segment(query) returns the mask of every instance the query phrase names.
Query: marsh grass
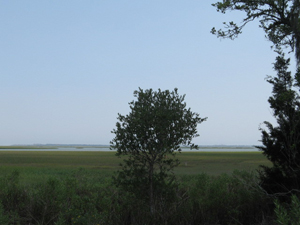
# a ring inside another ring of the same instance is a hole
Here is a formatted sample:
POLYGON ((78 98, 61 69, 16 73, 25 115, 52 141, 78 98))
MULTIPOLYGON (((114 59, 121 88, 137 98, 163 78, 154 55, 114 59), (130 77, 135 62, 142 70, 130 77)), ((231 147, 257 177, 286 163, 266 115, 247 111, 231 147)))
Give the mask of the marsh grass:
POLYGON ((196 174, 205 173, 209 175, 219 175, 224 173, 231 174, 235 170, 244 170, 248 171, 257 170, 260 165, 270 165, 270 162, 263 156, 261 152, 206 152, 201 151, 197 152, 183 152, 177 155, 177 156, 181 163, 178 168, 175 169, 175 173, 183 175, 190 174, 196 174))
MULTIPOLYGON (((0 151, 0 176, 4 176, 17 170, 22 175, 19 179, 21 184, 28 185, 46 181, 53 178, 61 180, 74 175, 74 171, 80 169, 84 169, 88 175, 89 179, 93 180, 106 179, 111 179, 114 172, 121 168, 119 166, 123 159, 115 156, 115 152, 106 152, 84 151, 80 152, 60 151, 0 151)), ((195 175, 205 173, 209 175, 231 174, 235 170, 244 170, 248 171, 255 170, 261 165, 269 165, 269 163, 260 152, 202 152, 185 152, 175 155, 182 163, 174 170, 175 174, 180 176, 189 175, 195 175)))
POLYGON ((62 179, 71 175, 76 169, 83 168, 88 171, 89 175, 93 178, 101 176, 111 176, 118 166, 121 160, 114 156, 113 152, 68 152, 46 151, 0 151, 0 175, 11 173, 13 171, 17 171, 21 172, 22 176, 19 181, 22 183, 35 183, 46 180, 49 178, 54 177, 62 179))
MULTIPOLYGON (((0 224, 7 224, 98 224, 150 224, 151 218, 147 204, 113 185, 111 176, 118 169, 122 159, 115 156, 113 152, 26 151, 0 151, 0 224)), ((259 224, 267 217, 273 217, 269 207, 270 201, 258 190, 250 188, 256 185, 249 185, 257 179, 254 173, 240 172, 236 170, 256 170, 260 164, 268 165, 268 161, 258 152, 198 152, 185 152, 176 155, 182 164, 175 170, 180 184, 174 193, 173 201, 167 201, 163 198, 157 200, 157 207, 161 209, 155 219, 158 224, 242 224, 246 225, 259 224)))
MULTIPOLYGON (((17 170, 22 172, 23 178, 22 180, 30 181, 47 179, 48 177, 55 176, 62 177, 67 175, 79 168, 83 168, 88 171, 93 176, 111 176, 113 172, 119 169, 119 165, 123 159, 115 156, 115 152, 93 151, 82 151, 78 152, 64 151, 0 151, 0 174, 5 174, 17 170)), ((197 152, 185 152, 179 153, 175 156, 180 160, 181 164, 174 170, 175 174, 180 175, 196 174, 205 173, 209 175, 219 175, 223 173, 229 174, 236 170, 255 170, 259 168, 259 165, 270 165, 269 161, 259 152, 209 152, 199 151, 197 152)))

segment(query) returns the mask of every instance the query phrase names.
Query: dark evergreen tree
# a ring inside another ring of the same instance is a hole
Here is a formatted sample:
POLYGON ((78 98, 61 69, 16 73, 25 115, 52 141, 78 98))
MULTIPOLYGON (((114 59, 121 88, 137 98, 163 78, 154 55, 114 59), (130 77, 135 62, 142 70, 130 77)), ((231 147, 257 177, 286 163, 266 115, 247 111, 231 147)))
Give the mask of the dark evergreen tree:
POLYGON ((267 158, 273 163, 273 167, 262 167, 260 174, 262 187, 268 192, 272 194, 284 194, 300 191, 300 115, 299 108, 300 104, 299 95, 300 81, 299 68, 294 76, 288 70, 290 59, 285 59, 281 49, 287 46, 291 51, 295 51, 296 60, 299 66, 300 62, 300 0, 223 0, 211 5, 217 8, 218 12, 225 13, 228 11, 240 11, 246 14, 240 25, 233 21, 228 23, 224 22, 225 30, 213 28, 211 32, 219 37, 224 38, 235 39, 238 35, 242 33, 242 29, 250 22, 254 20, 259 20, 260 26, 264 31, 268 39, 279 54, 273 67, 277 73, 276 77, 268 77, 267 81, 273 85, 273 94, 269 99, 270 106, 277 121, 276 127, 269 122, 265 122, 266 130, 262 129, 262 140, 263 146, 259 147, 267 158))
POLYGON ((115 138, 111 142, 111 149, 117 149, 116 156, 127 156, 124 160, 121 171, 118 171, 115 181, 117 185, 132 193, 138 198, 149 202, 150 209, 152 216, 155 212, 155 201, 159 195, 165 199, 174 185, 174 177, 171 170, 179 164, 179 160, 174 158, 176 152, 181 151, 181 146, 186 145, 196 149, 198 147, 191 142, 193 138, 199 136, 197 133, 197 125, 206 119, 200 118, 199 114, 192 112, 190 108, 187 109, 184 100, 185 96, 180 96, 176 89, 173 91, 153 91, 152 89, 144 90, 140 89, 134 92, 134 96, 138 99, 129 103, 131 112, 125 116, 118 114, 118 120, 116 128, 111 132, 115 134, 115 138))
POLYGON ((280 52, 274 64, 274 68, 278 75, 274 77, 268 77, 267 81, 273 85, 273 94, 269 99, 270 106, 278 124, 275 126, 268 122, 264 122, 267 128, 267 130, 262 129, 262 140, 263 146, 259 147, 263 152, 264 155, 273 163, 273 167, 262 166, 260 173, 262 187, 270 194, 283 195, 297 191, 300 191, 300 107, 299 91, 300 85, 300 76, 299 69, 293 77, 288 70, 290 59, 285 59, 284 54, 280 52))

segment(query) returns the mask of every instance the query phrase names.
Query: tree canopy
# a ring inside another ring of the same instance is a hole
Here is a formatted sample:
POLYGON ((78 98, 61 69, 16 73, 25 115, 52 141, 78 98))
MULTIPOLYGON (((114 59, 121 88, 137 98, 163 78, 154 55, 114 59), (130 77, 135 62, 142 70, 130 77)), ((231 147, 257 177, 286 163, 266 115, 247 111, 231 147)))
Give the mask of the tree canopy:
POLYGON ((184 101, 185 95, 179 95, 175 87, 174 91, 160 91, 162 90, 154 91, 152 89, 144 90, 140 89, 134 92, 134 96, 138 99, 129 103, 131 112, 125 116, 118 114, 118 118, 119 122, 116 123, 116 128, 112 132, 116 136, 111 142, 111 148, 117 150, 116 156, 126 155, 127 157, 122 165, 122 170, 118 172, 115 182, 128 191, 136 195, 149 201, 150 210, 154 215, 155 209, 155 196, 159 195, 166 196, 166 192, 170 191, 173 184, 174 178, 170 173, 174 167, 180 163, 174 157, 176 152, 180 152, 183 145, 193 148, 198 147, 192 143, 192 139, 198 136, 197 129, 197 125, 202 122, 207 118, 200 118, 198 113, 192 112, 190 108, 186 108, 186 104, 184 101))
POLYGON ((260 26, 265 32, 267 39, 271 41, 276 48, 287 47, 292 51, 295 51, 295 55, 298 65, 300 61, 300 18, 299 20, 300 5, 299 0, 223 0, 222 2, 218 2, 212 5, 217 8, 217 12, 225 13, 228 11, 241 11, 246 13, 246 17, 242 21, 240 25, 233 21, 229 22, 224 22, 225 30, 212 28, 211 32, 221 38, 235 39, 238 35, 242 33, 242 30, 248 23, 257 19, 259 20, 260 26))

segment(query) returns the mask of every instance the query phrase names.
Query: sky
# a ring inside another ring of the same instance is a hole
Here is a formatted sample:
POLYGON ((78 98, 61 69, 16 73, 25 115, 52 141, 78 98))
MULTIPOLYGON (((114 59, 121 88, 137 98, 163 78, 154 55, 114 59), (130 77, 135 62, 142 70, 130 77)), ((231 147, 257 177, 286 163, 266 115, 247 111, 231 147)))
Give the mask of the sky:
POLYGON ((257 22, 250 23, 236 41, 221 40, 210 33, 211 27, 222 28, 222 21, 241 21, 243 14, 234 12, 223 15, 210 5, 216 1, 188 0, 152 0, 106 1, 102 0, 42 1, 37 0, 23 1, 12 1, 0 0, 0 145, 25 144, 108 144, 114 137, 111 131, 115 128, 118 113, 125 115, 130 112, 128 102, 134 100, 133 92, 139 88, 169 90, 178 89, 179 94, 186 95, 185 101, 192 111, 199 113, 201 117, 208 117, 207 121, 197 126, 200 136, 193 140, 198 145, 259 145, 261 137, 260 126, 263 121, 275 122, 267 100, 271 94, 272 86, 265 81, 266 75, 275 75, 272 64, 276 57, 257 22))

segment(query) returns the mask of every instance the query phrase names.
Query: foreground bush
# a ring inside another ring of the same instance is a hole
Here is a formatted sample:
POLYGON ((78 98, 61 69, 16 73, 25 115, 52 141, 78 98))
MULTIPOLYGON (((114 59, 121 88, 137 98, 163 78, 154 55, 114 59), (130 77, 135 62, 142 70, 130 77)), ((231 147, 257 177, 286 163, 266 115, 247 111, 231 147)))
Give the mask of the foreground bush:
POLYGON ((287 202, 279 202, 279 200, 276 200, 275 203, 276 209, 275 207, 276 220, 278 224, 283 225, 298 225, 300 220, 300 210, 299 212, 300 204, 300 199, 296 195, 292 195, 289 203, 287 202))
POLYGON ((64 179, 51 178, 46 181, 35 184, 19 184, 20 173, 16 172, 0 178, 0 224, 51 224, 55 225, 72 224, 152 224, 184 224, 188 225, 199 224, 269 224, 273 221, 273 211, 271 207, 272 200, 267 198, 256 186, 256 179, 254 175, 246 172, 235 172, 231 175, 222 175, 214 178, 205 174, 193 176, 183 176, 178 178, 178 185, 174 192, 169 192, 168 196, 160 195, 155 200, 156 215, 150 214, 148 202, 113 186, 110 177, 101 177, 97 180, 91 178, 86 170, 79 170, 64 179))
POLYGON ((256 184, 256 180, 255 175, 244 172, 235 171, 232 176, 224 174, 217 177, 211 177, 205 174, 192 177, 188 177, 189 181, 183 183, 187 183, 189 188, 188 192, 189 196, 188 204, 189 204, 190 221, 194 221, 191 224, 252 224, 260 224, 267 221, 266 220, 271 221, 271 218, 267 219, 267 217, 271 217, 272 211, 268 206, 271 201, 260 190, 256 184))
POLYGON ((0 222, 2 218, 6 219, 6 223, 0 223, 0 224, 87 224, 102 224, 106 219, 110 199, 109 182, 94 182, 88 179, 87 172, 80 170, 75 172, 72 176, 63 180, 59 180, 55 178, 50 178, 47 182, 31 185, 20 185, 18 181, 19 179, 19 174, 15 172, 8 176, 3 177, 0 182, 0 201, 2 204, 2 210, 0 206, 0 222))

